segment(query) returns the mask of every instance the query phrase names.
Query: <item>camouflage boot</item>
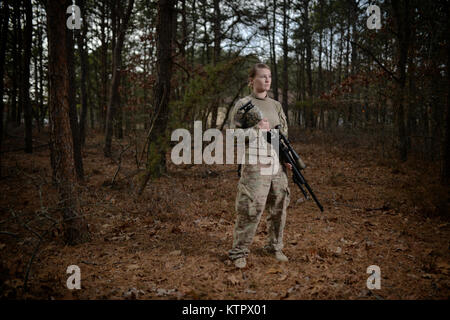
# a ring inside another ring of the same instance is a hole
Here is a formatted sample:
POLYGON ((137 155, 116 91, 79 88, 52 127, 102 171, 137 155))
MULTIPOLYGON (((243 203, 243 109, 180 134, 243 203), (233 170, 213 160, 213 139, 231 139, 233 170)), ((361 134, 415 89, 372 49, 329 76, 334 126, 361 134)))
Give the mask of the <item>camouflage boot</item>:
POLYGON ((246 258, 242 257, 243 258, 239 258, 235 260, 234 259, 234 264, 236 268, 240 269, 245 268, 247 263, 246 262, 246 258))

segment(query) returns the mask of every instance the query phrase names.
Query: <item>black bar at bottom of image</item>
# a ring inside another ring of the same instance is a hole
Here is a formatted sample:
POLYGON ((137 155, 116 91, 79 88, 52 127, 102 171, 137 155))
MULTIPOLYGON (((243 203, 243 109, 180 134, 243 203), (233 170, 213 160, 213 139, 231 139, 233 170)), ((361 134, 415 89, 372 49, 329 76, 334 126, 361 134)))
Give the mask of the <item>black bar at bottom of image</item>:
POLYGON ((123 301, 112 300, 40 301, 36 300, 18 301, 8 301, 2 300, 0 304, 0 309, 5 313, 7 308, 17 316, 22 312, 36 314, 40 311, 45 311, 45 317, 47 318, 53 315, 59 319, 75 318, 80 319, 95 316, 103 316, 126 319, 133 315, 139 314, 142 319, 158 319, 162 317, 169 319, 278 319, 298 319, 325 316, 330 319, 341 315, 347 318, 369 319, 381 319, 397 313, 403 317, 417 315, 421 311, 426 312, 427 316, 442 314, 448 309, 448 300, 432 301, 419 300, 415 301, 389 301, 321 300, 286 300, 282 301, 278 300, 145 300, 123 301))

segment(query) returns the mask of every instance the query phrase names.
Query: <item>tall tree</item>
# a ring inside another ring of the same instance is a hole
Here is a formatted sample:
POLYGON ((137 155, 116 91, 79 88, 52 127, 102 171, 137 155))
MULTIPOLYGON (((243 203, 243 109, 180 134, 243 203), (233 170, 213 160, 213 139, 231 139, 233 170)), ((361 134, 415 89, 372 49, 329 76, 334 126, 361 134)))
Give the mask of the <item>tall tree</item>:
POLYGON ((109 2, 103 1, 100 8, 100 24, 101 58, 101 96, 99 100, 99 117, 102 121, 102 128, 104 132, 106 129, 106 117, 108 101, 108 48, 109 44, 108 33, 108 18, 109 2))
MULTIPOLYGON (((76 105, 76 95, 77 87, 76 89, 75 58, 74 40, 75 36, 75 29, 68 33, 66 39, 66 46, 67 62, 69 78, 69 113, 70 125, 72 133, 73 139, 73 146, 75 165, 78 180, 81 182, 84 178, 84 173, 81 150, 80 137, 80 132, 79 128, 78 115, 76 105)), ((73 3, 69 0, 65 0, 66 8, 73 3)))
POLYGON ((113 71, 109 95, 107 113, 106 121, 105 138, 104 153, 105 157, 111 157, 111 150, 113 126, 114 125, 113 121, 120 101, 120 96, 119 89, 121 77, 122 51, 126 32, 134 4, 134 0, 129 0, 126 10, 125 15, 123 13, 121 2, 120 0, 116 0, 112 10, 113 19, 117 19, 117 37, 114 44, 113 51, 113 71))
POLYGON ((30 153, 32 152, 32 111, 30 95, 30 67, 31 57, 32 35, 32 7, 31 0, 22 0, 25 8, 26 21, 25 21, 24 44, 24 50, 22 62, 22 81, 21 86, 23 101, 24 116, 25 124, 25 152, 30 153))
POLYGON ((309 6, 310 0, 303 0, 302 4, 303 4, 302 22, 303 26, 303 32, 306 51, 306 63, 307 85, 307 90, 309 105, 307 108, 307 112, 305 112, 305 127, 315 127, 314 115, 312 109, 313 93, 312 70, 312 39, 310 23, 309 16, 309 6))
POLYGON ((193 64, 194 64, 195 58, 195 49, 196 41, 197 27, 197 23, 198 17, 196 7, 196 0, 192 0, 191 21, 192 19, 192 35, 193 33, 192 40, 190 56, 190 63, 193 64))
POLYGON ((78 197, 77 186, 77 177, 74 160, 73 145, 73 138, 71 130, 69 115, 69 81, 66 39, 67 35, 66 20, 66 7, 64 1, 54 0, 48 0, 46 5, 48 42, 49 46, 49 61, 48 65, 49 79, 49 103, 51 152, 53 175, 57 185, 59 200, 59 207, 62 213, 65 242, 70 245, 78 244, 89 240, 90 236, 87 223, 83 217, 78 197))
POLYGON ((288 43, 288 15, 289 5, 288 0, 283 0, 283 77, 283 89, 282 93, 283 95, 282 104, 284 112, 286 116, 287 121, 289 121, 288 110, 288 93, 289 85, 288 62, 288 54, 289 50, 288 43))
MULTIPOLYGON (((444 136, 444 140, 442 146, 441 178, 442 185, 450 186, 450 33, 446 31, 446 48, 445 48, 447 57, 446 68, 446 89, 447 93, 446 100, 445 127, 444 136)), ((446 15, 446 27, 448 31, 450 27, 450 5, 446 1, 444 6, 446 15)))
POLYGON ((89 80, 88 77, 88 67, 87 44, 87 37, 88 21, 87 16, 88 16, 86 3, 85 0, 79 0, 78 4, 80 8, 81 14, 84 17, 81 32, 78 33, 77 42, 78 40, 78 48, 80 59, 81 77, 80 81, 81 97, 81 112, 79 125, 79 129, 80 135, 79 134, 80 143, 82 146, 85 144, 86 132, 86 123, 88 107, 88 100, 87 84, 89 80))
POLYGON ((142 193, 148 181, 152 177, 158 177, 163 173, 167 171, 166 165, 167 135, 166 131, 169 118, 169 107, 173 61, 172 52, 172 41, 173 37, 172 33, 173 19, 176 19, 175 6, 175 0, 158 0, 157 38, 156 82, 154 86, 154 113, 155 115, 154 126, 149 137, 147 172, 146 176, 141 185, 138 194, 142 193))
POLYGON ((22 1, 14 1, 14 39, 13 60, 14 68, 13 79, 14 85, 13 91, 14 100, 13 102, 16 106, 13 111, 13 121, 15 122, 16 126, 20 126, 21 122, 23 102, 22 77, 22 49, 23 45, 22 36, 21 11, 21 7, 22 1))
POLYGON ((2 5, 0 15, 0 26, 1 30, 0 43, 0 177, 2 173, 1 170, 1 154, 3 138, 3 124, 4 118, 3 120, 4 104, 3 98, 4 90, 4 74, 5 58, 7 38, 8 27, 9 15, 9 7, 8 0, 5 0, 2 5))
MULTIPOLYGON (((214 0, 214 21, 213 25, 214 33, 214 44, 213 65, 217 65, 220 60, 221 48, 221 16, 220 5, 219 0, 214 0)), ((211 128, 216 128, 217 123, 218 109, 220 105, 220 99, 219 97, 214 100, 212 108, 211 128)))
POLYGON ((273 69, 272 75, 273 85, 274 99, 278 101, 279 100, 278 87, 279 89, 278 80, 278 70, 277 66, 276 47, 276 36, 275 32, 276 28, 276 16, 277 4, 277 0, 273 0, 272 24, 272 39, 271 48, 272 54, 271 52, 272 62, 272 71, 273 69))
POLYGON ((405 120, 405 111, 404 98, 406 79, 406 68, 411 32, 410 20, 411 8, 408 0, 404 0, 400 1, 392 1, 392 5, 393 13, 396 24, 397 48, 397 86, 394 99, 394 103, 396 115, 396 123, 398 136, 398 149, 400 160, 405 161, 407 160, 407 146, 405 120))
POLYGON ((13 26, 12 39, 11 43, 12 47, 11 51, 13 63, 11 77, 12 82, 11 95, 11 109, 9 117, 9 122, 16 124, 17 119, 18 107, 18 80, 20 77, 20 53, 18 49, 18 40, 20 20, 20 2, 16 1, 17 2, 13 2, 13 13, 12 18, 13 26))

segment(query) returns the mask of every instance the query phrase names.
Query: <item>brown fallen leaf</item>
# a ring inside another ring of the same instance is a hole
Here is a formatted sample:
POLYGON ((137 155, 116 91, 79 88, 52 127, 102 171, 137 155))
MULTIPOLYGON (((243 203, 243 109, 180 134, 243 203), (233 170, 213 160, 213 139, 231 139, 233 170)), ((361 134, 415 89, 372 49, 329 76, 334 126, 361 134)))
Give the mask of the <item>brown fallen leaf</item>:
POLYGON ((227 279, 229 282, 230 283, 233 285, 239 284, 239 280, 237 279, 235 275, 231 275, 227 277, 227 279))
POLYGON ((284 272, 280 269, 282 268, 276 267, 272 267, 268 269, 266 273, 267 274, 274 274, 280 273, 284 272))
POLYGON ((400 244, 393 250, 398 251, 404 251, 408 250, 408 247, 407 246, 403 244, 400 244))
POLYGON ((450 274, 450 266, 448 262, 442 260, 438 260, 436 263, 437 270, 438 268, 443 274, 448 275, 450 274))
POLYGON ((131 270, 135 270, 140 268, 140 266, 136 264, 132 264, 130 265, 129 266, 128 264, 127 269, 131 270))
POLYGON ((277 280, 282 281, 283 281, 287 279, 288 276, 286 274, 282 274, 284 275, 281 275, 279 279, 277 280))
POLYGON ((172 233, 182 233, 182 230, 177 226, 173 226, 170 231, 172 233))

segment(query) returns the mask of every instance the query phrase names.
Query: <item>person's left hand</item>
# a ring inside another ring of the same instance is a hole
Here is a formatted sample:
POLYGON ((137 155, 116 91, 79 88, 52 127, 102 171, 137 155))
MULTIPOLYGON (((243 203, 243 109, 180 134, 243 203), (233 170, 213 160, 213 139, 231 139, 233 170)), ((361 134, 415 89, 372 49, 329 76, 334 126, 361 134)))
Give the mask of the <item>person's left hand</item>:
POLYGON ((258 124, 259 128, 263 130, 270 130, 270 125, 267 119, 268 118, 265 118, 261 120, 260 121, 258 124))
POLYGON ((284 163, 285 166, 290 170, 292 170, 292 165, 289 163, 284 163))

